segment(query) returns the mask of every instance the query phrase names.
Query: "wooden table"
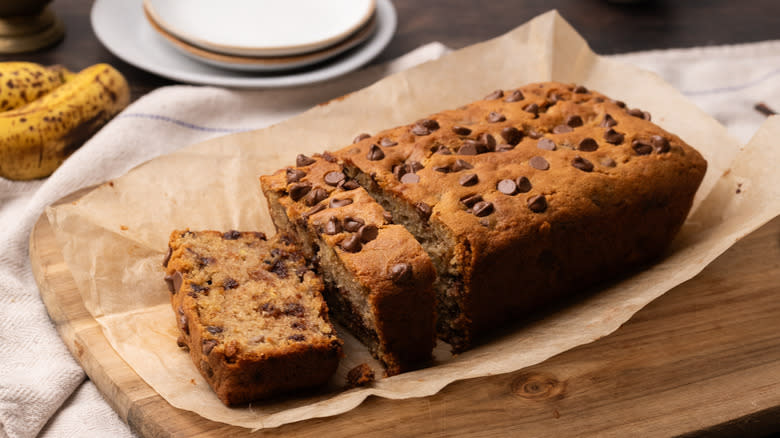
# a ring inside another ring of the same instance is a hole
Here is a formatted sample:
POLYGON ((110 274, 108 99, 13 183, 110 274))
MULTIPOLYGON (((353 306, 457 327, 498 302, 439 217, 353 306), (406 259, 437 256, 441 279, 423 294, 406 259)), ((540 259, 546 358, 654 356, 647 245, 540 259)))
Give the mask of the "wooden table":
MULTIPOLYGON (((352 412, 331 418, 306 421, 268 431, 270 435, 321 436, 336 433, 343 436, 469 435, 474 436, 689 435, 764 436, 780 430, 780 217, 738 243, 693 280, 686 282, 646 307, 614 334, 591 344, 571 350, 534 367, 513 373, 453 383, 435 396, 399 401, 371 398, 352 412)), ((648 1, 638 5, 620 6, 600 0, 446 1, 394 0, 399 16, 399 30, 390 45, 374 62, 389 60, 434 39, 456 49, 503 33, 542 12, 555 7, 588 40, 596 52, 606 54, 638 50, 747 42, 780 38, 780 4, 775 0, 648 1)), ((147 436, 193 436, 212 432, 226 436, 245 435, 246 430, 213 424, 196 415, 167 406, 129 370, 122 370, 117 381, 107 383, 104 376, 91 376, 124 419, 147 436), (137 397, 132 405, 117 402, 117 395, 137 397), (160 428, 160 424, 176 425, 179 429, 160 428)), ((65 41, 41 52, 1 59, 20 59, 49 64, 60 63, 76 70, 101 61, 113 64, 128 78, 135 99, 155 88, 174 83, 130 66, 109 53, 95 38, 88 20, 91 2, 84 0, 56 0, 52 7, 68 28, 65 41)), ((42 292, 50 298, 69 282, 57 249, 33 248, 40 256, 35 267, 37 276, 48 278, 58 289, 42 292)), ((68 345, 89 373, 101 361, 121 363, 119 358, 90 356, 78 342, 68 345)), ((62 333, 65 316, 84 316, 78 299, 50 312, 62 333)), ((52 239, 46 220, 35 227, 38 238, 52 239)))

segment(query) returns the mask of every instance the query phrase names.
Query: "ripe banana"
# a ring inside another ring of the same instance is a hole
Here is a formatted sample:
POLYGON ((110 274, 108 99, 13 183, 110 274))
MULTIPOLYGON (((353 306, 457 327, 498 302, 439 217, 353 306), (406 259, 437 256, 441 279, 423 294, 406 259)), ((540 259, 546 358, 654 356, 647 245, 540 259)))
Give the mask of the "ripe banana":
POLYGON ((97 64, 83 70, 49 93, 21 107, 0 113, 0 176, 16 180, 27 180, 48 176, 73 152, 77 149, 96 131, 129 103, 129 87, 123 76, 108 64, 97 64))
POLYGON ((26 62, 1 62, 0 67, 0 111, 7 111, 19 107, 43 96, 66 82, 73 74, 60 65, 47 66, 26 62))

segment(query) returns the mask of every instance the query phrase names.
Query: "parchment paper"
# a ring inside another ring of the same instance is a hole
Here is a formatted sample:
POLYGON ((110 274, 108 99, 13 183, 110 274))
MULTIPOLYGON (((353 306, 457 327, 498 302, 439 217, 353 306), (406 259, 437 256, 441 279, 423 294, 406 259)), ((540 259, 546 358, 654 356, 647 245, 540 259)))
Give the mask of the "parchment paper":
POLYGON ((172 405, 217 421, 252 428, 273 427, 296 421, 342 413, 360 404, 369 394, 396 399, 432 395, 452 381, 518 370, 613 332, 647 303, 700 272, 707 264, 741 238, 780 213, 780 174, 773 169, 780 161, 780 149, 773 144, 780 135, 780 118, 771 118, 743 151, 725 129, 653 74, 594 55, 580 36, 553 10, 496 39, 454 52, 440 59, 386 78, 367 88, 266 129, 217 138, 153 160, 84 196, 81 200, 47 210, 86 306, 118 353, 150 385, 172 405), (317 152, 347 144, 355 135, 407 123, 425 115, 475 100, 498 88, 511 88, 530 82, 549 80, 580 83, 651 112, 655 121, 696 147, 708 161, 709 170, 696 199, 694 211, 662 262, 533 323, 501 334, 494 341, 452 358, 440 344, 434 366, 382 380, 367 388, 343 390, 345 371, 369 357, 364 348, 344 332, 346 357, 329 387, 318 393, 255 404, 245 408, 225 408, 194 368, 188 355, 176 348, 176 329, 161 266, 170 231, 175 228, 274 231, 256 177, 293 163, 296 154, 317 152))

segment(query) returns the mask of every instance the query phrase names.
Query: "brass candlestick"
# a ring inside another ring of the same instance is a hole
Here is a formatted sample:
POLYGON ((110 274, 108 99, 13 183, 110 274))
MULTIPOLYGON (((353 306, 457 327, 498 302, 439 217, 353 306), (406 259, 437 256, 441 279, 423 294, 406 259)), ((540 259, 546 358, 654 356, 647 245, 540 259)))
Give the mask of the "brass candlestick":
POLYGON ((32 51, 46 47, 60 41, 64 35, 64 27, 62 23, 54 14, 48 6, 51 0, 5 0, 0 3, 0 54, 12 54, 32 51))

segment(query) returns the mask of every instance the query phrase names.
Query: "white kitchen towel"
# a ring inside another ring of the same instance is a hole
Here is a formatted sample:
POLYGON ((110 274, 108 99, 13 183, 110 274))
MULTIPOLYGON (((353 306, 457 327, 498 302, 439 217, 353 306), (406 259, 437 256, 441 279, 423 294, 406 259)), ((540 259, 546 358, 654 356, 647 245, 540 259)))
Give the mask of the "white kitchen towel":
MULTIPOLYGON (((65 436, 133 436, 127 426, 114 414, 61 342, 40 299, 30 268, 27 244, 31 228, 46 206, 71 192, 121 175, 131 168, 154 157, 216 136, 264 127, 299 113, 312 106, 363 87, 388 74, 437 57, 446 52, 446 47, 432 42, 389 64, 369 68, 325 83, 292 89, 239 91, 207 87, 172 86, 159 89, 133 103, 73 155, 48 179, 31 182, 12 182, 0 178, 0 287, 0 437, 65 436)), ((636 53, 614 56, 658 73, 727 127, 736 138, 746 142, 766 117, 752 108, 758 101, 780 110, 780 40, 753 44, 636 53)))

